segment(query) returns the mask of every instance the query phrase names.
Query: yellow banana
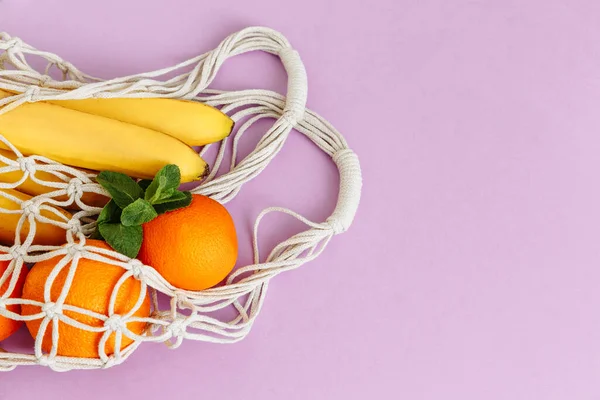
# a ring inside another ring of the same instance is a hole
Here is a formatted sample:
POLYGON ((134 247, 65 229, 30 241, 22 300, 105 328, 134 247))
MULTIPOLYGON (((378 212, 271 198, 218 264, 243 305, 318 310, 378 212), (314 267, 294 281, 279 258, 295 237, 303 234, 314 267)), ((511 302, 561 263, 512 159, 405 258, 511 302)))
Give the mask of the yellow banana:
POLYGON ((114 99, 94 99, 72 100, 48 101, 48 103, 91 114, 101 116, 158 131, 178 139, 190 146, 200 146, 222 140, 230 134, 234 124, 232 119, 218 109, 196 101, 173 99, 149 98, 138 99, 132 98, 116 98, 114 99))
MULTIPOLYGON (((66 231, 60 227, 47 223, 36 221, 36 231, 33 243, 41 245, 60 245, 66 243, 66 231)), ((0 242, 6 245, 10 246, 14 244, 17 226, 23 213, 14 214, 2 213, 0 219, 0 242)), ((50 206, 66 217, 66 220, 61 218, 53 212, 42 209, 40 213, 43 217, 60 222, 65 222, 71 219, 71 214, 55 206, 50 206)), ((9 210, 18 210, 22 209, 20 202, 5 197, 0 195, 0 209, 9 210)), ((32 200, 31 196, 12 189, 0 189, 1 192, 14 197, 22 201, 32 200)), ((29 224, 26 220, 20 234, 21 240, 25 240, 29 230, 29 224)))
MULTIPOLYGON (((38 183, 30 177, 20 184, 17 190, 32 196, 36 196, 58 190, 38 183)), ((109 197, 91 192, 85 192, 81 199, 86 205, 94 207, 103 207, 110 199, 109 197)), ((17 183, 23 176, 24 172, 18 169, 17 171, 0 173, 0 182, 9 183, 17 183)), ((40 180, 48 182, 65 183, 61 179, 50 173, 42 171, 36 171, 35 176, 40 180)), ((16 160, 17 156, 12 151, 0 150, 0 155, 12 160, 16 160)), ((68 195, 54 197, 59 201, 64 201, 68 200, 68 195)), ((0 168, 6 165, 0 159, 0 168)), ((77 205, 73 203, 73 208, 78 209, 77 205)))
MULTIPOLYGON (((179 166, 183 183, 200 179, 206 175, 209 169, 207 164, 194 150, 178 140, 160 132, 100 116, 89 114, 42 102, 24 104, 0 116, 0 133, 25 155, 37 154, 68 165, 95 170, 109 170, 123 173, 136 178, 152 179, 157 172, 166 164, 175 164, 179 166)), ((0 93, 0 98, 10 96, 9 92, 0 93)), ((0 148, 8 149, 1 141, 0 148)))

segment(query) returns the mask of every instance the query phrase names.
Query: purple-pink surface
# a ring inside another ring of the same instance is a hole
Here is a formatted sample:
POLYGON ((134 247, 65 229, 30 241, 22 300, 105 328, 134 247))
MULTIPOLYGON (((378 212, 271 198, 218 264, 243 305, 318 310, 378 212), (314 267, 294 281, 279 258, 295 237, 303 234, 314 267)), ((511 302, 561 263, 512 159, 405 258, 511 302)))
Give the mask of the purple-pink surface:
MULTIPOLYGON (((217 399, 420 399, 552 400, 600 398, 600 290, 600 156, 600 4, 595 1, 479 1, 467 0, 294 1, 114 1, 0 0, 0 28, 42 49, 58 53, 89 74, 109 78, 168 66, 213 48, 224 36, 250 25, 266 25, 284 33, 305 61, 309 80, 308 106, 332 122, 345 136, 361 160, 365 182, 361 206, 351 230, 335 238, 320 259, 273 279, 264 307, 250 335, 239 344, 221 345, 187 341, 174 352, 159 344, 144 344, 124 365, 103 371, 56 373, 41 367, 24 367, 0 376, 0 399, 212 398, 217 399)), ((289 207, 317 221, 327 217, 336 203, 338 177, 333 162, 297 132, 265 172, 246 186, 229 206, 240 232, 241 263, 251 262, 250 225, 263 207, 275 205, 289 207)), ((212 87, 230 89, 266 87, 284 92, 286 83, 283 69, 274 56, 255 53, 228 60, 212 87)), ((301 228, 287 217, 273 216, 266 219, 261 235, 264 251, 301 228)), ((246 151, 257 141, 264 125, 243 141, 246 151)))

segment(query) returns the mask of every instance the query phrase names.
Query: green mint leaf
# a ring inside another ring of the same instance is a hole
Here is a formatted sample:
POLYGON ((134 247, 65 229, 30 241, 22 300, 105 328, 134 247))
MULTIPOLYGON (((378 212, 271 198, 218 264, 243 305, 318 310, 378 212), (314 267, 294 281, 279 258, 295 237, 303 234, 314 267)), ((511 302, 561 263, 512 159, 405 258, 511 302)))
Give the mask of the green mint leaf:
POLYGON ((185 200, 188 196, 183 192, 179 191, 175 191, 170 197, 159 200, 153 204, 155 205, 169 203, 173 202, 177 202, 185 200))
POLYGON ((145 192, 149 186, 152 182, 152 180, 144 179, 139 181, 138 180, 138 184, 145 192))
POLYGON ((125 226, 119 223, 104 223, 99 226, 99 230, 105 240, 114 250, 131 258, 137 257, 143 240, 143 231, 141 226, 125 226))
POLYGON ((91 236, 92 239, 103 239, 101 234, 99 230, 99 225, 104 224, 102 223, 119 222, 121 215, 121 210, 112 199, 104 206, 104 207, 98 217, 97 222, 96 228, 91 236))
POLYGON ((120 220, 124 226, 134 226, 141 225, 152 220, 158 215, 151 204, 147 201, 143 199, 138 199, 123 209, 120 220))
POLYGON ((102 171, 97 177, 97 181, 108 191, 115 202, 120 208, 124 208, 142 196, 143 192, 142 188, 131 178, 123 174, 110 171, 102 171))
POLYGON ((119 222, 121 217, 121 209, 112 198, 104 207, 98 217, 97 222, 98 225, 109 222, 119 222))
POLYGON ((183 192, 177 192, 181 193, 185 196, 183 199, 154 205, 154 208, 159 215, 169 211, 172 211, 177 209, 186 207, 190 205, 192 201, 192 194, 188 191, 183 192))
POLYGON ((157 204, 162 200, 171 197, 180 185, 181 177, 179 168, 177 165, 169 164, 162 168, 156 175, 151 184, 147 187, 144 198, 152 204, 157 204))

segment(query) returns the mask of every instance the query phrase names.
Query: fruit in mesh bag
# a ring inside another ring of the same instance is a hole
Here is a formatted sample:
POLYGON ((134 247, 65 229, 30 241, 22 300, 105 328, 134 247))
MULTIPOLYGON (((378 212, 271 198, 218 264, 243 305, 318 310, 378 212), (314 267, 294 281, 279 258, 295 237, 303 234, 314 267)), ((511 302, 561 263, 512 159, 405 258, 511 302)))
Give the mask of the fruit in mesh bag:
MULTIPOLYGON (((194 150, 176 139, 156 131, 104 117, 92 115, 46 103, 27 103, 0 115, 0 133, 25 155, 39 155, 64 164, 94 170, 111 170, 120 172, 139 178, 151 178, 164 164, 173 163, 180 167, 184 181, 188 182, 199 179, 207 173, 208 165, 194 150)), ((7 149, 6 145, 0 141, 0 148, 7 149)))
POLYGON ((173 137, 190 146, 200 146, 219 141, 228 136, 232 131, 234 124, 233 120, 218 109, 196 101, 177 99, 155 98, 112 98, 108 99, 92 98, 77 100, 57 100, 47 101, 48 103, 83 112, 116 120, 157 131, 173 137))
MULTIPOLYGON (((23 323, 0 315, 0 341, 4 340, 10 336, 18 330, 23 323)), ((23 265, 19 274, 18 280, 14 288, 9 297, 12 298, 17 298, 21 297, 23 287, 27 273, 27 267, 23 265)), ((7 271, 10 265, 10 261, 0 261, 0 277, 7 271)), ((6 309, 14 313, 20 314, 21 308, 19 304, 6 305, 6 309)), ((1 287, 0 285, 0 295, 4 295, 9 288, 11 276, 9 277, 1 287)))
MULTIPOLYGON (((145 128, 166 134, 190 146, 200 146, 219 141, 228 136, 233 130, 234 122, 228 115, 216 108, 197 101, 168 98, 87 98, 89 99, 65 100, 47 100, 38 103, 55 105, 87 114, 106 118, 145 128)), ((0 98, 10 97, 18 93, 0 89, 0 98)))
MULTIPOLYGON (((0 201, 0 243, 11 246, 14 243, 18 226, 22 213, 9 213, 6 211, 15 211, 23 209, 20 201, 27 201, 32 200, 31 196, 12 189, 0 189, 0 201)), ((36 220, 36 232, 34 237, 33 244, 46 245, 60 245, 65 243, 66 239, 66 231, 61 227, 49 223, 36 220)), ((65 223, 72 218, 71 214, 55 206, 45 205, 45 208, 39 210, 41 216, 53 221, 65 223)), ((23 242, 29 231, 29 223, 26 219, 20 232, 20 237, 23 242)))
MULTIPOLYGON (((17 190, 21 192, 32 196, 36 196, 49 193, 59 189, 36 182, 30 175, 26 180, 18 186, 17 190)), ((84 192, 81 199, 84 204, 94 207, 104 207, 110 199, 104 195, 91 192, 84 192)), ((0 182, 11 183, 18 183, 23 177, 24 173, 21 169, 14 171, 0 173, 0 182)), ((58 183, 63 183, 65 182, 49 172, 39 170, 35 172, 35 179, 45 182, 58 183)), ((0 155, 14 161, 18 160, 16 154, 11 151, 0 149, 0 155)), ((58 201, 67 201, 70 196, 65 195, 52 197, 58 201)), ((0 160, 0 169, 9 165, 5 162, 0 160)), ((69 208, 78 209, 75 203, 69 208)), ((72 178, 72 176, 67 177, 72 178)))
POLYGON ((143 225, 143 241, 138 257, 142 262, 155 268, 169 283, 179 288, 196 291, 212 287, 224 279, 234 267, 237 259, 238 247, 236 232, 232 217, 224 206, 211 198, 200 195, 193 195, 191 205, 161 215, 143 225))
MULTIPOLYGON (((0 133, 25 155, 40 155, 67 165, 94 170, 109 170, 123 173, 136 178, 152 178, 164 164, 175 164, 180 168, 182 181, 187 182, 201 179, 207 175, 209 166, 190 146, 203 145, 221 140, 230 134, 233 128, 233 120, 219 110, 198 102, 174 99, 85 99, 26 103, 0 115, 0 133)), ((0 89, 0 99, 9 98, 15 94, 0 89)), ((9 150, 6 145, 0 141, 0 149, 9 150)), ((1 182, 13 177, 0 176, 1 182)))
MULTIPOLYGON (((121 267, 107 263, 82 258, 80 259, 64 304, 108 316, 110 300, 116 284, 126 271, 121 267)), ((100 357, 98 347, 104 332, 92 332, 71 325, 67 322, 58 321, 58 341, 57 354, 62 356, 96 358, 100 357)), ((61 259, 60 256, 35 264, 27 276, 23 291, 23 298, 44 303, 44 288, 51 273, 61 259)), ((142 288, 141 282, 133 277, 129 277, 123 282, 118 291, 114 305, 114 313, 121 316, 133 311, 139 298, 142 288)), ((62 314, 80 323, 97 328, 103 327, 106 323, 98 318, 67 309, 63 309, 62 314)), ((61 270, 52 285, 50 292, 51 301, 56 302, 67 280, 69 265, 61 270)), ((150 294, 146 293, 140 307, 132 313, 134 317, 147 317, 151 314, 150 294)), ((52 325, 50 322, 42 340, 42 348, 44 352, 50 352, 52 345, 52 325)), ((125 328, 138 336, 146 330, 147 322, 128 322, 125 328)), ((25 322, 29 331, 35 339, 39 331, 42 318, 25 322)), ((23 305, 22 315, 32 315, 42 313, 41 306, 23 305)), ((105 352, 109 356, 115 352, 115 333, 113 332, 106 343, 105 352)), ((87 245, 109 250, 111 249, 105 242, 94 240, 87 240, 87 245)), ((132 339, 123 334, 121 344, 121 349, 133 343, 132 339)))

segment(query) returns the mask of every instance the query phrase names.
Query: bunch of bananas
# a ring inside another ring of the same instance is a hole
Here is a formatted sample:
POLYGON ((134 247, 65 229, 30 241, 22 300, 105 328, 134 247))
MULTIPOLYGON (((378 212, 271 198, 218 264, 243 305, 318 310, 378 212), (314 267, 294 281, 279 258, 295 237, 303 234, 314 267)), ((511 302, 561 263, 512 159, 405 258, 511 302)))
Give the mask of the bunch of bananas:
MULTIPOLYGON (((203 179, 209 171, 208 165, 192 147, 220 141, 231 133, 234 123, 228 116, 217 109, 195 101, 145 98, 141 99, 101 99, 67 100, 26 103, 0 116, 0 133, 25 155, 40 155, 67 165, 93 171, 109 170, 126 174, 134 178, 151 179, 165 164, 176 164, 180 169, 182 183, 203 179)), ((21 201, 55 190, 28 179, 16 189, 1 189, 7 196, 0 196, 0 209, 17 210, 21 208, 21 201)), ((65 239, 64 231, 50 224, 38 223, 34 244, 62 244, 65 239)), ((0 243, 11 245, 14 240, 19 214, 3 214, 0 220, 0 243)), ((55 206, 56 210, 42 210, 42 216, 57 221, 63 221, 71 215, 55 206)), ((83 200, 86 204, 101 207, 109 200, 103 196, 87 192, 83 200)), ((23 177, 23 171, 0 173, 0 182, 12 183, 17 182, 23 177)), ((38 170, 36 177, 44 181, 59 182, 58 177, 38 170)), ((14 161, 15 155, 0 141, 0 154, 14 161)), ((15 94, 0 89, 0 100, 15 94)))

